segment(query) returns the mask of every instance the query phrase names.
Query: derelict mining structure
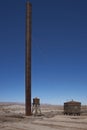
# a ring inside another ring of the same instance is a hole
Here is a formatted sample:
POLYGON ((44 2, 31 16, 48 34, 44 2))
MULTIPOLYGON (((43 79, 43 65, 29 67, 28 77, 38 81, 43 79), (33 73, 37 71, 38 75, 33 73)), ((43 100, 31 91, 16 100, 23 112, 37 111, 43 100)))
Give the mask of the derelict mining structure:
POLYGON ((77 102, 72 100, 73 101, 65 102, 64 105, 64 114, 67 115, 80 115, 81 107, 81 102, 77 102))
POLYGON ((33 98, 33 102, 32 106, 33 104, 32 109, 32 113, 35 115, 41 115, 40 103, 40 99, 36 97, 37 98, 33 98))
POLYGON ((30 2, 28 1, 27 0, 26 7, 26 48, 25 52, 26 50, 25 54, 26 52, 25 57, 25 110, 26 116, 30 116, 31 114, 31 29, 32 31, 31 26, 32 20, 31 22, 32 10, 32 6, 30 2))

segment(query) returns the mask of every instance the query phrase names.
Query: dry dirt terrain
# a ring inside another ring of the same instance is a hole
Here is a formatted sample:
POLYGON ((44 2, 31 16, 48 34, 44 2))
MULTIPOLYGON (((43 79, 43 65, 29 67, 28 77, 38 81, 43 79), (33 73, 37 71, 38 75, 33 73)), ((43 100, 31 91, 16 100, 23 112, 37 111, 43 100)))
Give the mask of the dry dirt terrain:
POLYGON ((63 107, 61 106, 46 105, 41 105, 41 109, 42 115, 37 116, 31 115, 33 116, 27 117, 25 115, 25 108, 24 104, 10 103, 0 103, 0 130, 87 130, 87 114, 86 107, 85 105, 82 109, 82 112, 80 116, 69 116, 63 115, 63 107))

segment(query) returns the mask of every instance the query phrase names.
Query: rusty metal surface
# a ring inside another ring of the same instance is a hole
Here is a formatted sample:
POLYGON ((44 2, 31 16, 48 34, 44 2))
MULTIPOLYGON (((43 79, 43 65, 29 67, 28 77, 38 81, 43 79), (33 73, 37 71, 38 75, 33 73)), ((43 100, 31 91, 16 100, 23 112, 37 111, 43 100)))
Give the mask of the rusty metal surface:
POLYGON ((63 103, 65 104, 69 104, 76 105, 74 104, 78 105, 82 103, 80 102, 74 101, 71 101, 63 103))
POLYGON ((39 105, 40 105, 40 99, 38 98, 33 98, 33 105, 36 105, 34 104, 39 105))
POLYGON ((64 114, 70 114, 68 115, 73 114, 76 115, 74 114, 80 115, 81 107, 81 103, 79 102, 73 101, 69 101, 71 102, 65 102, 64 105, 64 114))
POLYGON ((25 105, 26 109, 25 107, 26 116, 30 116, 31 114, 31 26, 32 20, 31 22, 32 17, 31 19, 32 13, 32 7, 31 3, 27 1, 26 6, 26 55, 25 60, 26 58, 25 64, 25 68, 26 66, 25 71, 25 90, 26 88, 25 93, 26 98, 25 96, 26 99, 25 100, 25 105))

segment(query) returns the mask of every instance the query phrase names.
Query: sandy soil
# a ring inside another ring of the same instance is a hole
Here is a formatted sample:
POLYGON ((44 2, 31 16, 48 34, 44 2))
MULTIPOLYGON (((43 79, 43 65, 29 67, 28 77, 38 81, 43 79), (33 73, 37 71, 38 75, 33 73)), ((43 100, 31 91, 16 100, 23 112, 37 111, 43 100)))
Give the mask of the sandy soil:
POLYGON ((87 115, 86 108, 82 109, 82 113, 81 116, 69 116, 63 115, 63 107, 61 106, 46 105, 42 105, 41 108, 42 115, 41 116, 37 116, 31 115, 33 116, 27 117, 25 115, 25 106, 23 104, 1 103, 0 104, 0 130, 87 130, 87 115))

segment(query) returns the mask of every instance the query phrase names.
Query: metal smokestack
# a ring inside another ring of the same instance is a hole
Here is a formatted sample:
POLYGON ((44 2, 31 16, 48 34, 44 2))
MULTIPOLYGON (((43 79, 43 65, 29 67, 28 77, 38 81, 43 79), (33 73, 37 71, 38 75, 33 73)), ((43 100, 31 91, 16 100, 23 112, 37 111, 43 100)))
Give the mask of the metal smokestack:
POLYGON ((26 99, 25 103, 26 107, 25 105, 26 109, 25 107, 26 115, 26 116, 30 116, 31 114, 31 26, 32 20, 31 22, 32 17, 31 19, 32 13, 32 6, 30 2, 28 1, 27 0, 26 7, 26 55, 25 68, 26 66, 25 73, 25 90, 26 88, 25 93, 26 96, 25 99, 26 97, 25 101, 26 99))

